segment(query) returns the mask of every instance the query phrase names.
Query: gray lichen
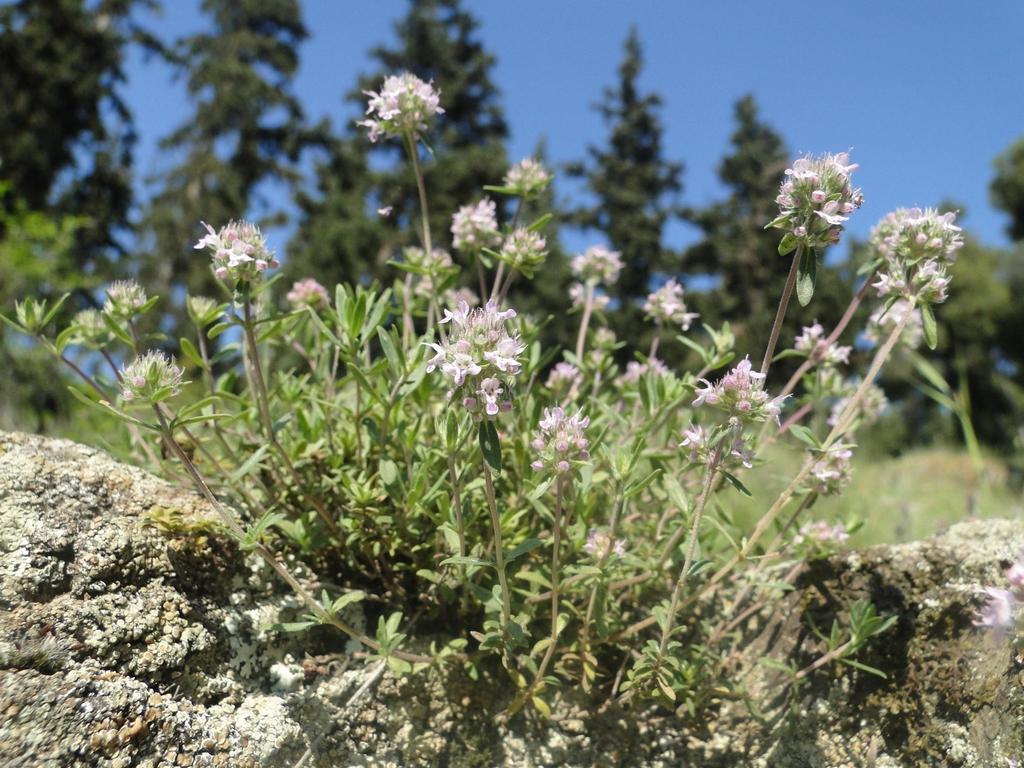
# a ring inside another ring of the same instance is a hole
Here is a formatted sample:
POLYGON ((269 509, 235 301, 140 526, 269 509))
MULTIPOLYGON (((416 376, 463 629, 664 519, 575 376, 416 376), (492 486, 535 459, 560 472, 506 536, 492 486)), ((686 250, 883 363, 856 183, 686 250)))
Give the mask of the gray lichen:
POLYGON ((929 541, 853 553, 808 565, 793 592, 747 622, 737 654, 748 663, 761 654, 804 663, 820 652, 807 620, 825 621, 856 598, 870 598, 882 612, 901 616, 895 627, 868 647, 863 661, 886 671, 887 680, 830 666, 813 675, 795 697, 778 697, 778 673, 753 663, 745 685, 765 719, 754 719, 745 703, 727 700, 698 724, 654 708, 622 709, 567 685, 553 703, 550 722, 521 714, 508 721, 501 717, 510 693, 502 682, 471 681, 457 668, 402 679, 384 674, 371 693, 352 706, 347 701, 371 674, 361 661, 345 656, 343 640, 325 632, 288 636, 271 627, 294 616, 299 607, 257 560, 246 560, 219 534, 204 500, 87 447, 33 436, 0 434, 0 766, 254 766, 292 766, 308 751, 306 766, 449 766, 455 768, 570 766, 878 766, 1004 766, 1024 756, 1024 658, 970 626, 979 584, 995 582, 1024 545, 1024 523, 1004 521, 966 522, 929 541))

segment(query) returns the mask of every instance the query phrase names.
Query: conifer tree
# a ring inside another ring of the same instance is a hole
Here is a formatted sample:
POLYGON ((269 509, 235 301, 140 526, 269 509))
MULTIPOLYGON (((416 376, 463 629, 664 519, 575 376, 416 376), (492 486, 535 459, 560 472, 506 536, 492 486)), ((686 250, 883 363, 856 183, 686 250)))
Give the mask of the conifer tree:
MULTIPOLYGON (((705 274, 717 279, 715 287, 703 295, 693 295, 693 300, 704 321, 716 325, 729 320, 736 334, 739 353, 754 356, 762 352, 790 266, 791 259, 778 254, 779 233, 763 227, 779 214, 775 201, 784 172, 791 159, 782 137, 760 118, 754 97, 747 95, 737 102, 734 109, 736 128, 730 139, 730 152, 719 165, 718 176, 730 193, 725 199, 702 208, 690 208, 685 216, 703 232, 703 238, 684 252, 685 269, 692 274, 705 274)), ((840 316, 850 296, 847 284, 851 276, 831 270, 821 270, 814 300, 808 308, 790 307, 782 335, 783 343, 797 333, 801 324, 808 325, 817 318, 827 327, 840 316)))
POLYGON ((200 219, 218 227, 237 217, 255 218, 265 225, 282 222, 281 211, 271 209, 259 195, 261 185, 272 183, 291 184, 297 180, 296 164, 302 150, 318 137, 305 126, 302 110, 292 92, 292 79, 298 67, 298 46, 307 35, 297 0, 203 0, 202 9, 212 22, 212 29, 177 40, 172 54, 187 76, 187 87, 194 109, 161 143, 161 148, 179 161, 159 176, 158 185, 143 222, 143 233, 146 237, 148 281, 166 296, 173 287, 185 286, 190 292, 217 295, 207 260, 194 258, 191 246, 201 232, 200 219))
MULTIPOLYGON (((380 69, 362 77, 348 99, 362 112, 367 102, 364 91, 377 90, 386 76, 407 71, 438 86, 444 111, 428 137, 437 156, 423 165, 435 244, 448 246, 451 217, 458 207, 481 197, 484 184, 499 184, 507 166, 504 144, 508 131, 491 74, 496 59, 484 49, 478 35, 479 22, 456 0, 411 0, 408 13, 396 23, 397 46, 375 48, 370 54, 380 69)), ((418 213, 415 182, 399 142, 370 143, 362 130, 351 122, 344 138, 331 143, 327 157, 317 168, 317 194, 301 199, 302 220, 293 244, 291 271, 353 281, 383 274, 383 263, 411 238, 416 228, 408 224, 418 213), (388 216, 377 215, 378 208, 390 211, 388 216)))
POLYGON ((570 175, 581 177, 596 200, 593 205, 576 208, 570 219, 577 226, 602 232, 613 249, 621 253, 625 267, 614 290, 614 296, 619 299, 621 315, 617 330, 635 337, 640 329, 642 300, 650 292, 652 279, 659 273, 676 274, 679 265, 662 241, 665 224, 679 214, 675 199, 681 191, 683 165, 664 160, 662 149, 662 126, 658 115, 661 99, 656 93, 642 93, 638 81, 644 66, 642 48, 635 27, 626 39, 616 85, 605 90, 603 101, 596 108, 610 129, 607 146, 589 146, 587 160, 569 167, 570 175))

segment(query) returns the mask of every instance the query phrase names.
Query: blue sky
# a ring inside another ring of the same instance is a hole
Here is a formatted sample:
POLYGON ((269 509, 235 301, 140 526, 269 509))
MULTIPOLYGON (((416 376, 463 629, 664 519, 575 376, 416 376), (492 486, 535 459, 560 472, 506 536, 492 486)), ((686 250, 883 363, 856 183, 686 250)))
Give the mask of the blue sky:
MULTIPOLYGON (((992 0, 983 3, 864 1, 855 4, 788 0, 632 1, 590 0, 479 0, 465 3, 481 21, 481 38, 498 59, 495 75, 512 132, 510 152, 513 159, 527 155, 543 136, 553 163, 579 159, 589 143, 602 141, 606 130, 591 106, 613 80, 629 25, 637 24, 648 62, 641 84, 662 94, 665 156, 686 163, 684 203, 700 205, 722 194, 715 172, 732 132, 732 103, 748 91, 757 97, 764 118, 780 131, 794 153, 851 150, 861 169, 854 178, 864 191, 866 203, 850 222, 850 231, 864 236, 877 219, 896 206, 932 205, 944 199, 958 200, 967 210, 966 226, 991 244, 1005 244, 1004 217, 987 202, 993 157, 1024 133, 1024 49, 1019 40, 1024 24, 1024 1, 992 0)), ((392 22, 406 11, 407 0, 304 0, 304 17, 312 36, 304 45, 296 90, 310 118, 329 117, 337 126, 357 115, 340 97, 369 66, 366 53, 375 44, 394 41, 392 22)), ((140 177, 160 167, 155 142, 190 113, 182 82, 173 82, 164 66, 132 57, 126 96, 138 120, 140 177)), ((158 32, 167 40, 205 25, 197 0, 166 0, 158 32)), ((695 236, 685 225, 676 225, 665 235, 670 244, 681 245, 695 236)), ((567 245, 580 248, 582 237, 569 235, 567 245)))

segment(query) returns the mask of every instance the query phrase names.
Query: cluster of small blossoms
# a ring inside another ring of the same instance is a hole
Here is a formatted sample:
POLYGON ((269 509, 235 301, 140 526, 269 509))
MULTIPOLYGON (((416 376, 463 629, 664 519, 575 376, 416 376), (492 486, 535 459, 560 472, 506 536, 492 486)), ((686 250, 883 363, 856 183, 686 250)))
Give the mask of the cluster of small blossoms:
POLYGON ((595 245, 586 249, 584 253, 576 255, 571 262, 571 268, 573 275, 586 283, 601 283, 607 286, 613 285, 617 280, 623 266, 620 253, 599 245, 595 245))
POLYGON ((883 306, 875 310, 870 316, 865 333, 866 338, 873 343, 878 344, 888 337, 895 327, 903 321, 904 317, 908 311, 912 312, 911 318, 907 321, 899 342, 908 349, 917 349, 923 341, 923 320, 919 309, 911 307, 910 302, 905 299, 899 299, 887 308, 883 306))
POLYGON ((189 315, 196 324, 200 327, 204 327, 213 323, 220 317, 220 304, 211 298, 203 296, 188 296, 186 300, 186 308, 189 315))
POLYGON ((785 172, 785 177, 776 200, 781 214, 769 225, 785 231, 806 247, 818 248, 836 242, 849 215, 862 205, 863 197, 860 191, 852 186, 851 177, 859 165, 850 163, 848 153, 828 154, 818 157, 806 156, 798 159, 785 172))
POLYGON ((512 379, 522 369, 518 358, 526 348, 517 335, 510 334, 505 323, 516 316, 515 310, 500 311, 495 301, 490 301, 482 308, 472 308, 464 301, 453 311, 445 309, 441 323, 452 323, 446 343, 430 343, 436 354, 428 361, 426 371, 431 372, 439 368, 451 381, 452 387, 448 393, 449 399, 458 399, 466 409, 477 416, 493 418, 500 412, 511 410, 511 404, 508 389, 512 379))
POLYGON ((110 285, 106 292, 107 298, 102 311, 111 316, 124 320, 129 320, 140 312, 148 300, 145 290, 135 281, 130 280, 126 281, 116 281, 110 285))
POLYGON ((506 236, 499 253, 499 259, 528 278, 532 278, 536 269, 543 264, 547 254, 545 237, 524 227, 520 227, 506 236))
POLYGON ((795 338, 795 349, 805 355, 808 359, 826 366, 835 366, 849 363, 849 356, 852 350, 851 346, 842 346, 828 343, 823 327, 816 321, 813 325, 803 327, 802 333, 795 338))
POLYGON ((644 308, 645 315, 660 325, 674 324, 680 326, 683 331, 688 331, 692 323, 699 315, 688 311, 683 299, 684 290, 674 278, 667 281, 662 287, 648 295, 644 308))
POLYGON ((501 239, 497 222, 495 202, 487 197, 474 204, 464 205, 453 215, 450 230, 453 237, 453 246, 460 251, 475 252, 497 245, 501 239))
POLYGON ((286 295, 286 299, 296 309, 307 307, 317 308, 326 305, 329 299, 328 293, 325 287, 313 278, 306 278, 293 283, 291 290, 286 295))
POLYGON ((556 364, 550 372, 546 381, 546 385, 549 390, 556 392, 571 391, 581 383, 582 379, 581 375, 577 367, 567 362, 563 361, 556 364))
POLYGON ((974 625, 996 630, 1000 634, 1015 627, 1017 621, 1018 605, 1024 602, 1024 552, 1005 573, 1011 589, 984 587, 983 592, 987 595, 987 600, 974 621, 974 625))
POLYGON ((201 222, 208 232, 194 246, 195 250, 211 249, 214 275, 219 279, 227 279, 237 283, 251 282, 258 279, 265 271, 280 265, 274 254, 267 246, 266 241, 259 227, 247 221, 231 221, 218 232, 205 222, 201 222))
POLYGON ((403 249, 403 255, 406 263, 413 267, 420 276, 415 288, 416 295, 423 297, 430 297, 437 293, 436 288, 437 284, 442 283, 445 276, 453 270, 454 263, 450 254, 445 250, 438 248, 433 248, 430 254, 418 246, 411 246, 403 249))
POLYGON ((851 464, 852 452, 849 448, 837 447, 828 451, 816 461, 812 467, 808 483, 810 490, 822 496, 839 495, 848 484, 851 478, 852 470, 851 464))
POLYGON ((72 320, 70 326, 72 333, 71 337, 75 342, 91 349, 98 350, 103 348, 113 339, 110 331, 100 312, 94 309, 86 309, 77 313, 72 320))
POLYGON ((661 360, 656 357, 650 357, 645 362, 631 361, 627 363, 625 372, 615 380, 615 386, 622 387, 628 385, 635 385, 645 375, 649 373, 655 376, 663 376, 669 373, 669 369, 661 360))
MULTIPOLYGON (((867 389, 858 406, 856 417, 862 425, 869 425, 876 422, 888 405, 888 400, 883 390, 872 383, 867 389)), ((847 394, 841 397, 833 406, 827 423, 833 427, 837 425, 840 417, 849 404, 858 385, 858 380, 853 380, 847 383, 847 394)))
POLYGON ((596 561, 600 561, 613 556, 621 558, 626 554, 626 541, 622 539, 613 539, 607 532, 596 529, 591 529, 583 546, 584 551, 596 561))
POLYGON ((561 407, 557 407, 545 408, 543 417, 539 423, 536 435, 531 444, 536 457, 530 466, 537 471, 546 471, 559 475, 565 475, 573 471, 573 462, 585 462, 591 457, 588 450, 589 442, 585 435, 585 430, 589 425, 589 418, 582 415, 582 410, 569 417, 561 407))
MULTIPOLYGON (((573 282, 569 288, 569 295, 573 308, 578 308, 583 307, 586 301, 586 288, 581 282, 573 282)), ((603 311, 607 309, 611 300, 609 296, 595 292, 591 298, 592 311, 603 311)))
MULTIPOLYGON (((683 439, 679 447, 688 449, 688 461, 693 464, 708 465, 712 460, 712 455, 715 449, 712 443, 715 438, 714 434, 697 425, 692 424, 683 431, 683 439)), ((741 432, 734 432, 727 452, 718 458, 717 463, 720 468, 727 469, 737 466, 752 468, 755 455, 746 437, 741 432)))
POLYGON ((375 143, 383 136, 402 136, 426 130, 433 116, 444 112, 439 103, 439 93, 432 86, 409 72, 386 77, 380 92, 364 91, 369 98, 366 114, 375 118, 360 121, 358 125, 367 127, 370 141, 375 143))
POLYGON ((185 383, 183 379, 183 369, 178 366, 162 351, 150 351, 138 357, 120 370, 121 396, 125 402, 155 403, 177 395, 185 383))
POLYGON ((872 284, 881 296, 901 296, 932 304, 945 302, 950 280, 948 269, 963 244, 961 229, 954 224, 956 216, 954 212, 940 213, 934 209, 897 209, 888 215, 871 230, 870 243, 877 255, 875 266, 878 271, 878 281, 872 284))
POLYGON ((803 524, 792 541, 796 546, 809 545, 813 548, 831 548, 845 543, 849 538, 849 532, 843 523, 830 524, 825 521, 816 521, 803 524))
POLYGON ((504 179, 504 186, 514 191, 514 193, 522 197, 529 197, 543 190, 551 180, 551 175, 538 160, 531 158, 526 158, 509 169, 504 179))
POLYGON ((693 402, 694 406, 710 405, 730 413, 730 419, 740 423, 748 423, 773 419, 778 420, 783 398, 771 398, 764 389, 765 375, 752 369, 750 358, 746 358, 714 384, 705 379, 698 380, 703 385, 697 389, 697 397, 693 402))

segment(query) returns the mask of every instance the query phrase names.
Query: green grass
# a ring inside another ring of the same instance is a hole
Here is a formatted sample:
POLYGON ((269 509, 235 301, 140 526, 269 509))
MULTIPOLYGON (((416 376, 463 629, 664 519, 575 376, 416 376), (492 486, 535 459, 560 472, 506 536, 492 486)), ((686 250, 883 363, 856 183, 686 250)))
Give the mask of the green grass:
MULTIPOLYGON (((803 515, 802 522, 820 519, 850 523, 863 520, 863 526, 851 537, 850 546, 859 547, 882 543, 896 543, 928 537, 959 521, 971 518, 1024 518, 1024 497, 1009 486, 1007 468, 997 459, 986 459, 982 473, 977 472, 966 453, 945 449, 919 449, 895 458, 854 460, 853 480, 841 496, 821 499, 803 515)), ((792 450, 776 449, 770 451, 768 464, 748 473, 744 480, 753 494, 753 498, 746 498, 731 490, 725 490, 728 507, 735 510, 737 524, 751 526, 770 505, 799 468, 800 454, 792 450)))

